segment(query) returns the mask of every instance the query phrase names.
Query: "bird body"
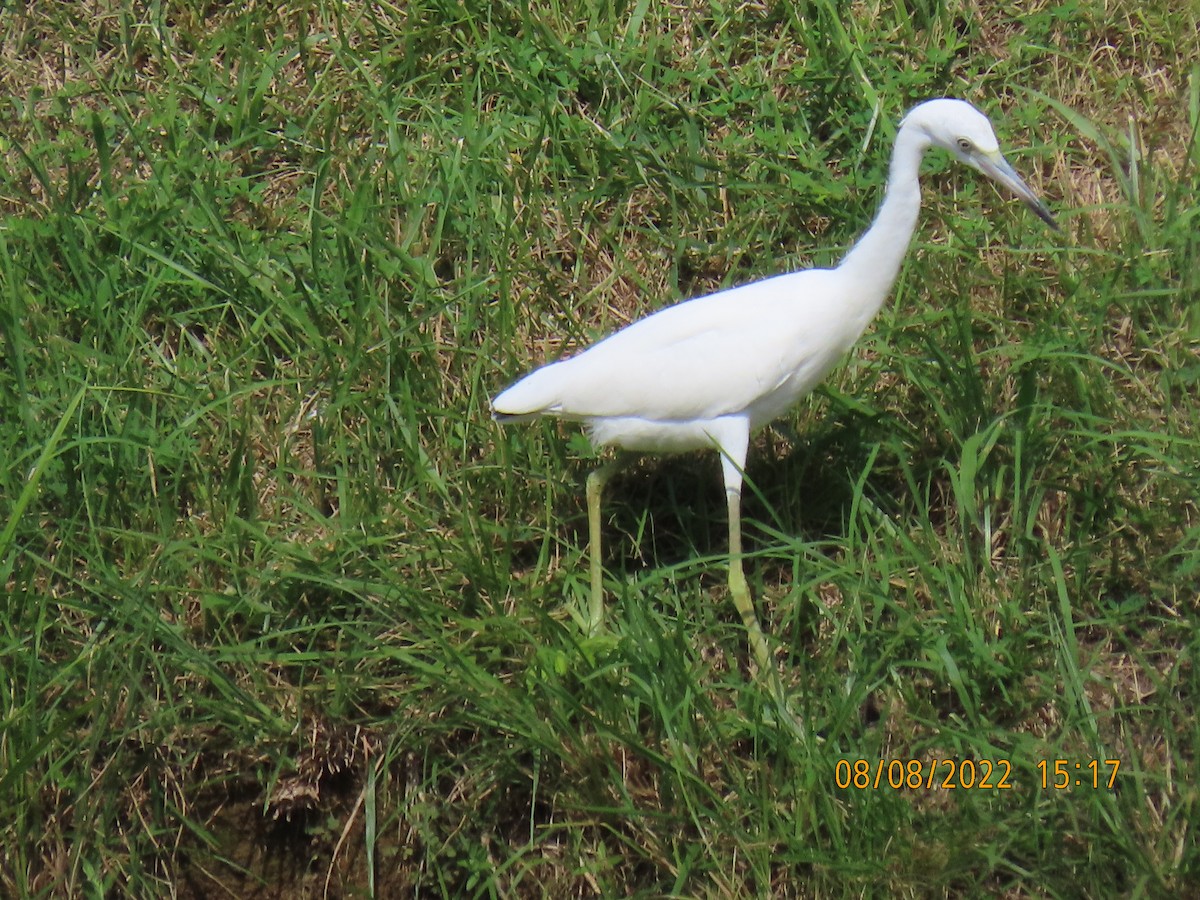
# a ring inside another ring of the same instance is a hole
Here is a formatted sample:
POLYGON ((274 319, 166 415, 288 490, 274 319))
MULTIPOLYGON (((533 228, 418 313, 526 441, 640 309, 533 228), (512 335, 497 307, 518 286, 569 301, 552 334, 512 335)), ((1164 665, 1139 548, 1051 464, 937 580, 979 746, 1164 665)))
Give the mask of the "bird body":
MULTIPOLYGON (((595 443, 651 453, 710 448, 720 451, 728 504, 730 539, 730 591, 749 632, 760 666, 769 665, 765 643, 754 614, 741 565, 740 494, 750 434, 781 415, 813 389, 859 338, 884 302, 897 277, 918 219, 921 200, 918 168, 926 150, 936 145, 1012 190, 1044 221, 1056 228, 1048 210, 1004 160, 988 118, 963 100, 939 99, 919 104, 905 117, 897 131, 884 199, 873 223, 834 269, 812 269, 775 276, 670 306, 628 326, 573 357, 538 368, 495 397, 491 405, 498 421, 512 421, 547 415, 585 422, 595 443)), ((611 469, 606 466, 588 478, 588 505, 592 561, 592 627, 598 627, 602 606, 599 537, 599 495, 611 469)))
POLYGON ((673 452, 712 447, 706 424, 722 417, 745 416, 752 431, 774 420, 810 391, 861 335, 874 310, 851 310, 868 298, 838 289, 832 270, 814 269, 770 278, 668 307, 615 333, 578 356, 540 368, 497 397, 493 403, 502 420, 546 414, 588 423, 594 443, 645 452, 673 452))

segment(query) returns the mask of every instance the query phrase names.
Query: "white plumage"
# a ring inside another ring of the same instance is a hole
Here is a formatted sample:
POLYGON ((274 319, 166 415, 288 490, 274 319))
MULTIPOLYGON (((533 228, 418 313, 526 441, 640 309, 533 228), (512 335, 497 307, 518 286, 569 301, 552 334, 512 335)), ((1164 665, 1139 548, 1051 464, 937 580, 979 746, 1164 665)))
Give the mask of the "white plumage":
POLYGON ((815 385, 862 333, 859 324, 843 314, 852 297, 840 297, 833 270, 808 270, 767 279, 672 306, 626 327, 577 356, 536 370, 496 398, 492 407, 500 414, 551 415, 587 421, 599 442, 641 451, 693 449, 709 445, 700 427, 705 421, 727 415, 748 415, 753 429, 769 423, 815 385), (641 422, 628 431, 605 423, 610 417, 641 422), (676 432, 694 433, 690 441, 676 432))
MULTIPOLYGON (((776 276, 674 305, 633 323, 577 355, 535 370, 495 397, 491 405, 498 421, 511 421, 546 415, 585 422, 594 443, 645 452, 673 452, 712 447, 721 452, 729 508, 731 593, 749 633, 760 667, 770 663, 746 585, 740 559, 740 492, 750 434, 775 419, 813 389, 859 338, 891 290, 914 230, 920 206, 919 167, 925 150, 936 145, 1012 190, 1054 228, 1050 212, 1004 160, 988 118, 964 101, 940 98, 916 106, 902 122, 896 136, 885 197, 874 222, 836 268, 807 270, 776 276)), ((588 493, 592 587, 591 626, 598 627, 603 613, 599 544, 599 503, 602 486, 613 469, 608 465, 589 476, 588 493)))

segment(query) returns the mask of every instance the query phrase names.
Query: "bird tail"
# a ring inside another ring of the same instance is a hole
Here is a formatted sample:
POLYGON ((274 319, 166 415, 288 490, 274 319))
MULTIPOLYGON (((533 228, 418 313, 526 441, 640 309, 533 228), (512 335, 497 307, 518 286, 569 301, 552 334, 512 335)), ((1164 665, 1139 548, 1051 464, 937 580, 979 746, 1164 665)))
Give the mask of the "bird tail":
POLYGON ((495 397, 491 403, 494 418, 501 422, 514 422, 532 419, 542 415, 555 415, 561 408, 561 387, 562 375, 557 363, 536 370, 515 383, 495 397))

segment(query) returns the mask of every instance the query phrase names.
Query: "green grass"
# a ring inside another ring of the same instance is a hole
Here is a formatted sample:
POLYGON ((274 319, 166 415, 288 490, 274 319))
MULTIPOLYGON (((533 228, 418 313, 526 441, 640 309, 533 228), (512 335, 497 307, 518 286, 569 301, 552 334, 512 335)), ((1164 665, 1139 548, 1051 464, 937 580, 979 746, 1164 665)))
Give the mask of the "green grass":
POLYGON ((1032 5, 915 4, 910 11, 881 7, 691 4, 357 4, 301 0, 239 12, 174 4, 31 5, 0 10, 0 802, 0 892, 7 896, 1171 896, 1200 878, 1196 768, 1200 581, 1200 28, 1187 3, 1032 5), (609 642, 587 642, 572 618, 588 596, 583 479, 594 458, 575 428, 546 423, 500 429, 486 400, 522 372, 675 300, 792 267, 832 263, 871 219, 897 118, 917 99, 946 94, 972 99, 991 115, 1012 160, 1061 217, 1061 237, 965 169, 930 159, 921 227, 893 296, 868 336, 820 392, 752 446, 745 505, 749 580, 806 734, 779 729, 723 584, 724 502, 713 454, 649 461, 614 480, 605 508, 609 642), (1008 760, 1011 790, 839 788, 839 760, 1008 760), (1041 789, 1039 762, 1120 759, 1114 786, 1041 789))

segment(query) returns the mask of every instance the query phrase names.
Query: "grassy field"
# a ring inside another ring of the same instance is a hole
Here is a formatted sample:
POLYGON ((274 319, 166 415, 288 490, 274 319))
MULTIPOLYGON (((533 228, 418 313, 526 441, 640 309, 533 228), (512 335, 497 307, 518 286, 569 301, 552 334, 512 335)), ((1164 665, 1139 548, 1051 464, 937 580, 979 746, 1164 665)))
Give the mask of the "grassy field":
POLYGON ((1197 699, 1200 686, 1200 12, 1183 2, 812 4, 383 2, 300 0, 237 6, 98 1, 0 6, 0 894, 13 897, 1180 896, 1200 881, 1197 699), (921 226, 894 294, 861 345, 810 400, 752 444, 745 504, 749 580, 804 733, 779 728, 724 584, 725 507, 714 453, 648 460, 614 481, 605 507, 607 639, 587 642, 574 618, 588 596, 583 479, 596 458, 577 428, 547 422, 499 428, 487 399, 527 370, 676 300, 784 270, 833 263, 872 219, 898 118, 918 99, 963 96, 990 114, 1011 161, 1060 217, 1059 235, 974 173, 931 153, 921 226))

